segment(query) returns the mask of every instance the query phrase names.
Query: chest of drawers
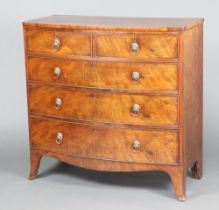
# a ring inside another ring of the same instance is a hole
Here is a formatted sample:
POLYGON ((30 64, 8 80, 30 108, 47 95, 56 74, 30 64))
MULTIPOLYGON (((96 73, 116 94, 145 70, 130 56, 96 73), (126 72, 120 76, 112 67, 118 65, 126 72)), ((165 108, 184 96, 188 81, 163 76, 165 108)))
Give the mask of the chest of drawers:
POLYGON ((202 174, 202 73, 203 41, 203 19, 165 19, 67 16, 51 16, 23 23, 25 48, 30 146, 30 159, 31 165, 29 178, 32 179, 36 177, 40 161, 43 156, 53 157, 73 165, 94 170, 117 172, 125 172, 154 170, 163 171, 169 174, 177 197, 181 200, 185 200, 186 173, 191 169, 193 178, 201 178, 202 174))

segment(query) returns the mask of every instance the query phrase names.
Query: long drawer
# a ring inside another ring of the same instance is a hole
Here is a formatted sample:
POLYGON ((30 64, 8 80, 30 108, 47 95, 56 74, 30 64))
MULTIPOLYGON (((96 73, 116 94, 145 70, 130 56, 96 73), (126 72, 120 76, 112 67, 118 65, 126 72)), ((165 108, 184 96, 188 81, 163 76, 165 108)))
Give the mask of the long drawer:
POLYGON ((35 118, 31 118, 31 127, 30 132, 33 147, 40 148, 46 150, 60 152, 78 156, 85 157, 118 161, 142 163, 176 164, 178 161, 178 135, 177 131, 162 131, 140 130, 125 128, 113 128, 69 123, 49 120, 43 120, 35 118))
POLYGON ((139 91, 162 90, 177 90, 177 64, 164 64, 136 63, 99 62, 75 61, 30 57, 28 60, 28 65, 29 79, 33 81, 37 81, 49 83, 61 84, 65 85, 82 86, 102 88, 126 89, 130 90, 139 91))
POLYGON ((82 120, 89 120, 101 122, 125 123, 137 125, 178 125, 178 116, 177 118, 178 106, 178 98, 174 96, 162 96, 156 95, 152 96, 128 94, 119 94, 95 92, 75 89, 75 90, 70 89, 58 88, 47 86, 30 85, 29 104, 30 112, 34 113, 38 113, 46 115, 56 116, 82 120))

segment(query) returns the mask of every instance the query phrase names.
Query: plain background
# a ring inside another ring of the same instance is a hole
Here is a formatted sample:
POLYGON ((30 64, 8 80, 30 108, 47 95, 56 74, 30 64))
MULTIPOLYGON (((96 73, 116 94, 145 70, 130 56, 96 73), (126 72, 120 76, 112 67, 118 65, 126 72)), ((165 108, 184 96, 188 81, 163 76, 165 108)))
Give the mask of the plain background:
POLYGON ((219 209, 219 171, 218 167, 219 153, 218 148, 219 100, 218 96, 219 58, 219 30, 218 26, 219 18, 219 0, 184 0, 180 1, 174 0, 110 0, 106 1, 102 0, 34 0, 1 0, 0 15, 0 131, 0 209, 18 209, 22 210, 45 209, 83 209, 105 209, 167 209, 206 209, 209 205, 211 209, 219 209), (63 164, 53 159, 45 158, 41 161, 40 174, 39 178, 31 182, 27 180, 29 169, 29 162, 27 116, 24 57, 23 46, 22 21, 54 14, 113 16, 160 17, 205 17, 204 36, 204 164, 204 176, 202 180, 198 181, 188 176, 187 181, 187 201, 183 203, 176 200, 168 176, 162 173, 152 172, 144 173, 122 174, 99 173, 80 169, 63 164))

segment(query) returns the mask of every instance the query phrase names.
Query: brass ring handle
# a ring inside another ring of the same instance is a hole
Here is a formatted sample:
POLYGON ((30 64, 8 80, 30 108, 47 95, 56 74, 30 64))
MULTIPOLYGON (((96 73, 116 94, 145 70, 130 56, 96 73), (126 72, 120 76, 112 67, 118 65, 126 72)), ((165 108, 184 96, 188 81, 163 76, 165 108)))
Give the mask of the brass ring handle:
POLYGON ((56 143, 60 145, 61 144, 62 144, 64 137, 63 133, 61 132, 57 132, 56 141, 56 143))
POLYGON ((137 81, 139 81, 140 77, 140 73, 136 71, 133 71, 132 74, 132 80, 137 81))
POLYGON ((141 144, 139 140, 134 140, 132 143, 132 148, 135 150, 139 150, 141 146, 141 144))
POLYGON ((53 46, 57 51, 59 49, 61 44, 60 40, 56 35, 53 41, 53 46))
POLYGON ((62 99, 60 98, 56 98, 55 100, 55 104, 56 108, 60 108, 62 105, 62 99))
POLYGON ((132 112, 135 114, 138 114, 140 111, 140 105, 138 104, 133 104, 132 108, 132 112))
POLYGON ((55 78, 58 79, 61 75, 61 69, 59 67, 55 67, 53 73, 55 78))
POLYGON ((139 45, 135 37, 132 41, 131 46, 131 50, 133 53, 137 53, 139 50, 139 45))

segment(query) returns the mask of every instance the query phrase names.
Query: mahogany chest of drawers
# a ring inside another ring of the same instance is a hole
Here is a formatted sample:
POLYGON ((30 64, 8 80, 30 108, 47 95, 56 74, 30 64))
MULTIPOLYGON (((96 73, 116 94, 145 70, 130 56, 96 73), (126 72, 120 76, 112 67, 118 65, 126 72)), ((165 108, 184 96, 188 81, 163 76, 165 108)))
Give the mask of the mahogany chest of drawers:
POLYGON ((185 192, 186 174, 191 168, 193 178, 201 178, 202 174, 202 99, 203 19, 177 19, 123 18, 67 16, 51 16, 23 23, 25 48, 30 146, 30 158, 31 162, 30 179, 35 178, 41 157, 50 156, 73 165, 89 169, 104 171, 122 172, 156 170, 164 171, 169 174, 177 196, 181 200, 185 200, 185 192))

